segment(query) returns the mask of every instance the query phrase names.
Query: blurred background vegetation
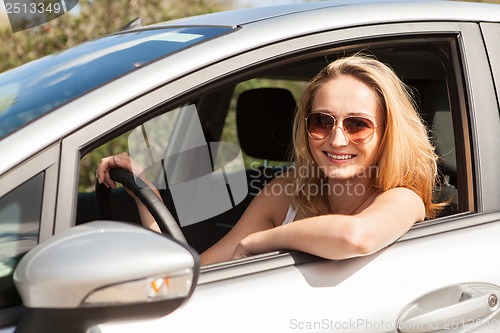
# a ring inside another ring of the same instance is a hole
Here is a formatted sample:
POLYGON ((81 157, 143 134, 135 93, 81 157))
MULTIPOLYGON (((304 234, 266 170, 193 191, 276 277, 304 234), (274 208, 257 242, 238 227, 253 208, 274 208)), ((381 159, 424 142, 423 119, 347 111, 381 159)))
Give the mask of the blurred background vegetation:
MULTIPOLYGON (((36 27, 26 30, 14 33, 8 29, 0 30, 0 73, 28 62, 110 33, 116 32, 133 20, 140 16, 143 25, 151 24, 183 17, 228 10, 244 6, 252 6, 252 0, 80 0, 79 5, 67 14, 36 27)), ((92 191, 95 180, 95 168, 99 160, 103 157, 127 150, 127 135, 125 134, 102 146, 82 158, 80 167, 80 191, 92 191)), ((234 109, 234 105, 227 118, 225 129, 221 141, 238 143, 237 140, 234 109)), ((235 97, 239 93, 252 87, 256 82, 251 80, 236 86, 235 97)), ((291 87, 286 87, 293 92, 297 101, 305 83, 294 83, 291 87)), ((256 161, 245 155, 245 165, 249 165, 256 161)), ((500 3, 500 0, 470 1, 479 2, 500 3)), ((266 84, 262 82, 258 82, 258 87, 266 84)), ((269 0, 268 4, 272 4, 274 0, 269 0)), ((271 83, 276 86, 276 82, 271 83)))
POLYGON ((139 16, 144 25, 200 14, 220 11, 234 8, 233 0, 105 0, 80 0, 79 5, 67 14, 34 28, 14 33, 7 29, 0 30, 0 72, 19 66, 25 63, 104 35, 118 31, 127 24, 139 16))

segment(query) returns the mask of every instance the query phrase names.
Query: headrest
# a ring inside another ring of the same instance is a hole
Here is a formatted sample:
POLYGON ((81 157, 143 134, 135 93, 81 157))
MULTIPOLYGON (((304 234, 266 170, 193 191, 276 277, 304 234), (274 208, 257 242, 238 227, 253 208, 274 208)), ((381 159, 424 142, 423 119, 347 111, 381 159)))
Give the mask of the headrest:
POLYGON ((293 119, 297 105, 293 96, 287 89, 277 88, 259 88, 245 91, 239 96, 236 108, 236 118, 237 130, 241 148, 246 154, 255 158, 267 160, 285 161, 289 159, 292 143, 292 129, 293 119))
POLYGON ((436 80, 408 80, 406 83, 417 91, 416 97, 420 108, 420 112, 422 117, 430 127, 431 134, 431 139, 436 147, 436 153, 441 157, 443 166, 443 173, 456 177, 457 169, 453 125, 448 96, 448 90, 445 82, 436 80))

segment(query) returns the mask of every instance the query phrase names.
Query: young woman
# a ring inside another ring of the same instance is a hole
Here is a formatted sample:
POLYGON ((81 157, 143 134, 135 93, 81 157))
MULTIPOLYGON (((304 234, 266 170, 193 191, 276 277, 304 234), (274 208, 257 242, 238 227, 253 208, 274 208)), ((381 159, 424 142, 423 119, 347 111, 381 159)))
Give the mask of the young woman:
MULTIPOLYGON (((335 61, 322 70, 311 82, 303 94, 294 123, 294 167, 288 172, 269 183, 253 200, 239 221, 227 235, 201 255, 202 264, 214 263, 282 249, 297 250, 332 259, 340 259, 371 254, 394 242, 416 222, 435 216, 442 205, 431 202, 437 176, 437 157, 427 135, 427 131, 413 105, 411 96, 404 85, 390 68, 375 59, 362 56, 349 56, 335 61)), ((99 181, 114 187, 107 170, 112 167, 122 167, 131 170, 129 155, 118 155, 103 159, 97 171, 99 181)), ((152 228, 158 228, 139 202, 143 223, 152 228)))

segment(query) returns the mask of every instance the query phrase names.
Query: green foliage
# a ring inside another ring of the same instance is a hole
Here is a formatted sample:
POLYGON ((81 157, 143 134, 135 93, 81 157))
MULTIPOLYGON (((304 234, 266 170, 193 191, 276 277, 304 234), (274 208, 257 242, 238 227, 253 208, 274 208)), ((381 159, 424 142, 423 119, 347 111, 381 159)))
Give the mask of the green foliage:
POLYGON ((79 5, 67 14, 34 28, 14 33, 9 30, 0 30, 0 72, 19 66, 25 63, 104 35, 118 31, 128 23, 138 17, 142 19, 143 25, 155 23, 198 14, 220 11, 231 7, 231 0, 185 0, 181 1, 161 0, 80 0, 79 5))

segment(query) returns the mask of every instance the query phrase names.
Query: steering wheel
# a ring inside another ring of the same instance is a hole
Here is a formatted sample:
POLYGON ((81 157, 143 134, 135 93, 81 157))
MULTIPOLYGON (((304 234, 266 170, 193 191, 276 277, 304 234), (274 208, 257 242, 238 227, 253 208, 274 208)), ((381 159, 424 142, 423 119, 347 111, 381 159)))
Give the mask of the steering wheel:
MULTIPOLYGON (((114 168, 109 171, 111 180, 120 183, 135 194, 147 208, 157 223, 163 233, 168 234, 183 244, 188 244, 179 226, 168 209, 155 193, 142 179, 135 177, 133 173, 127 170, 119 168, 114 168)), ((111 189, 102 184, 96 183, 95 190, 96 204, 98 215, 100 219, 113 220, 113 213, 111 207, 111 189)))

